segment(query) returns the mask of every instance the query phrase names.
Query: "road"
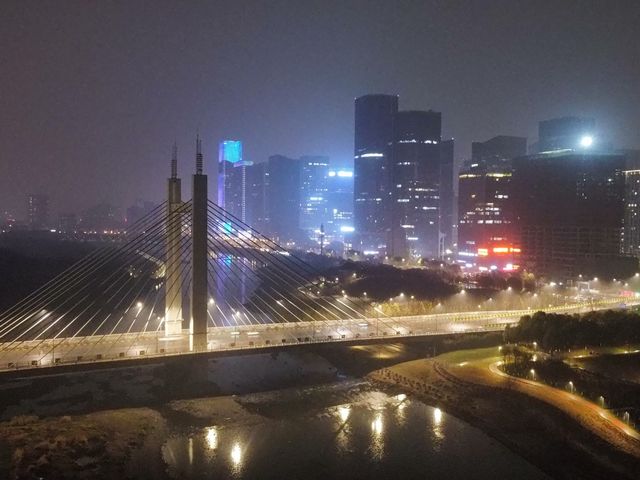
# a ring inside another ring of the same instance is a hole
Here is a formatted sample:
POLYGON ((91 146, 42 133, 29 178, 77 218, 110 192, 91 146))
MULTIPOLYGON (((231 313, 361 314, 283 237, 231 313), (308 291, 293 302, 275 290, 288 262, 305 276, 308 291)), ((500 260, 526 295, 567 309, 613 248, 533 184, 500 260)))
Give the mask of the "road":
MULTIPOLYGON (((612 431, 628 435, 636 440, 640 440, 640 434, 609 411, 578 395, 537 382, 508 375, 500 369, 501 361, 489 364, 489 371, 494 375, 508 380, 509 388, 539 399, 569 413, 574 419, 578 420, 595 433, 602 437, 610 435, 612 431)), ((640 456, 640 445, 635 445, 635 454, 640 456)))
MULTIPOLYGON (((208 328, 206 351, 237 351, 277 346, 286 346, 305 343, 347 342, 365 338, 369 339, 419 337, 457 333, 500 331, 507 325, 518 321, 521 316, 532 312, 529 310, 503 310, 453 313, 398 317, 384 317, 329 321, 280 323, 208 328)), ((170 356, 201 352, 206 349, 193 349, 187 330, 183 330, 183 335, 165 338, 163 330, 150 332, 140 332, 93 336, 26 341, 0 344, 0 371, 21 369, 44 368, 57 365, 90 363, 138 358, 170 356)), ((594 309, 606 309, 621 305, 621 298, 607 298, 596 302, 584 302, 547 308, 546 312, 569 313, 580 313, 594 309)), ((629 302, 625 306, 638 304, 629 302)))

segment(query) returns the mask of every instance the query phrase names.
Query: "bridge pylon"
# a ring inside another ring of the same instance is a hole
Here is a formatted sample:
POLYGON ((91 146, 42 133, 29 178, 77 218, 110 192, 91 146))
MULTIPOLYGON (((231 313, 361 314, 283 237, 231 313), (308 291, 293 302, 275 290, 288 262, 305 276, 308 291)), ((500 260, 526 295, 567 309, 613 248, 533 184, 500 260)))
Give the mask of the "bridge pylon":
POLYGON ((182 257, 181 253, 182 233, 182 215, 183 203, 181 199, 181 180, 177 175, 177 147, 174 143, 171 165, 171 174, 168 180, 168 194, 166 240, 165 289, 165 318, 164 327, 166 337, 178 336, 182 334, 183 319, 182 296, 182 257))
POLYGON ((201 150, 201 141, 198 135, 196 142, 197 149, 196 158, 196 172, 193 176, 192 207, 192 262, 191 303, 190 338, 190 350, 195 351, 205 351, 207 347, 208 293, 208 208, 207 175, 203 174, 203 158, 201 150))

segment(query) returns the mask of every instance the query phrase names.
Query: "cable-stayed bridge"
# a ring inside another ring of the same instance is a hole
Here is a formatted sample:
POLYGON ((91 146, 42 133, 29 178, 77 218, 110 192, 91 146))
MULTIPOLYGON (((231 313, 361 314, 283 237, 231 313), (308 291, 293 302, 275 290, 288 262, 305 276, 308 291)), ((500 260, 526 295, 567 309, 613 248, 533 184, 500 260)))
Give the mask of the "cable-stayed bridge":
MULTIPOLYGON (((199 142, 191 201, 181 201, 181 181, 177 176, 177 156, 175 149, 168 186, 168 200, 130 227, 123 242, 96 250, 10 309, 0 314, 0 371, 222 351, 282 347, 309 343, 336 342, 500 330, 529 310, 467 312, 407 317, 388 317, 365 302, 341 295, 337 282, 320 276, 311 266, 207 199, 207 176, 202 173, 202 158, 199 142)), ((577 312, 585 309, 584 303, 552 308, 562 312, 577 312)), ((616 298, 602 302, 602 308, 619 303, 616 298)))

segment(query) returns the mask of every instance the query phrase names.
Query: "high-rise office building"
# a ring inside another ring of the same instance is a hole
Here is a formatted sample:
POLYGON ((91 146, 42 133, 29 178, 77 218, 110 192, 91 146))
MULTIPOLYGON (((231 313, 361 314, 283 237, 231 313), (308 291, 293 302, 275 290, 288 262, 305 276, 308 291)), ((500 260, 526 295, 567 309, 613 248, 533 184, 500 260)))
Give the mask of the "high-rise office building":
POLYGON ((393 125, 398 108, 398 95, 366 95, 356 98, 355 103, 354 179, 354 225, 359 249, 373 253, 382 253, 386 251, 390 229, 390 213, 389 208, 391 203, 390 176, 391 158, 394 135, 393 125))
POLYGON ((269 156, 267 169, 269 182, 266 188, 267 194, 267 202, 268 222, 267 229, 268 233, 278 238, 282 243, 299 241, 301 236, 299 227, 300 203, 300 160, 280 155, 269 156))
POLYGON ((441 153, 441 113, 432 111, 400 111, 395 115, 394 130, 394 140, 392 153, 391 182, 392 186, 391 245, 387 251, 391 256, 402 257, 439 257, 440 249, 440 201, 441 167, 440 163, 441 153))
POLYGON ((623 222, 625 212, 624 155, 596 152, 586 145, 581 148, 544 153, 516 158, 513 162, 512 194, 523 267, 539 275, 554 279, 573 278, 581 275, 624 278, 637 270, 637 259, 621 256, 621 242, 623 222))
POLYGON ((218 170, 218 182, 217 189, 218 205, 237 218, 245 222, 247 218, 246 215, 246 197, 247 193, 246 170, 252 163, 243 159, 242 141, 226 140, 219 143, 218 170))
POLYGON ((483 270, 490 269, 510 270, 517 266, 519 249, 514 243, 513 211, 511 207, 511 189, 512 159, 526 154, 527 139, 522 137, 498 136, 484 142, 472 142, 472 158, 465 163, 459 174, 458 207, 458 250, 461 262, 472 267, 478 267, 483 270))
POLYGON ((299 223, 300 227, 307 235, 307 237, 312 238, 316 237, 315 232, 318 231, 327 219, 328 207, 328 188, 329 158, 324 156, 302 156, 300 159, 300 199, 301 203, 300 208, 299 223))
POLYGON ((397 257, 438 258, 453 248, 454 202, 453 158, 453 140, 441 141, 441 113, 431 111, 398 111, 398 97, 389 95, 367 95, 355 100, 354 207, 355 246, 367 253, 397 257))
POLYGON ((34 230, 42 230, 48 228, 49 218, 49 196, 42 194, 27 194, 27 221, 29 229, 34 230))
POLYGON ((349 169, 339 169, 328 171, 328 200, 327 204, 328 212, 325 229, 328 238, 343 242, 347 248, 352 248, 353 240, 355 229, 353 225, 353 210, 354 200, 353 177, 353 170, 349 169))

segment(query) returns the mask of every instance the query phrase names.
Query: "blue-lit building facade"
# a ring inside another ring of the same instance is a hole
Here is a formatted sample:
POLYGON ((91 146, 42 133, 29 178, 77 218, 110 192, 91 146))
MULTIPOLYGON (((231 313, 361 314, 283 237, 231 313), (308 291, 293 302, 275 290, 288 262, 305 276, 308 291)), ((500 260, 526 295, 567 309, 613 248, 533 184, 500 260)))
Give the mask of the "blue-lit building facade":
POLYGON ((247 211, 246 204, 247 186, 246 169, 253 164, 243 159, 243 150, 241 141, 233 140, 226 140, 219 143, 218 167, 217 198, 217 204, 245 223, 247 220, 247 211))
POLYGON ((353 248, 355 229, 353 216, 354 194, 353 170, 344 168, 342 169, 330 170, 328 174, 327 217, 325 221, 325 237, 329 245, 333 243, 342 244, 342 248, 347 250, 353 248))

